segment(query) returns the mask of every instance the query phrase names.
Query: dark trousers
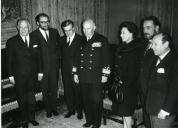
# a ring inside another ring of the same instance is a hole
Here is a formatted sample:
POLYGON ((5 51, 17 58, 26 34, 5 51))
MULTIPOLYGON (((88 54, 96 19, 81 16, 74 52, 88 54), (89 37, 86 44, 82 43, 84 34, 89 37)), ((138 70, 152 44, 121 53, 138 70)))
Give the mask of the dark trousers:
POLYGON ((102 88, 103 88, 101 83, 92 84, 82 83, 81 82, 82 93, 83 97, 84 109, 86 120, 87 123, 90 123, 94 125, 99 126, 101 125, 102 111, 102 104, 103 106, 102 98, 103 100, 102 95, 102 88))
POLYGON ((35 120, 35 102, 36 102, 35 100, 34 87, 33 88, 34 84, 34 79, 32 78, 23 79, 21 76, 21 79, 15 79, 16 85, 15 83, 15 88, 17 97, 17 101, 19 106, 21 116, 21 120, 27 122, 31 120, 35 120))
POLYGON ((64 87, 64 93, 66 101, 67 107, 69 112, 73 112, 77 111, 77 113, 81 114, 82 112, 83 105, 82 104, 81 86, 79 84, 75 84, 73 78, 73 74, 72 76, 71 72, 66 72, 68 71, 64 72, 63 71, 62 76, 64 87))
POLYGON ((151 128, 150 116, 149 115, 146 111, 146 107, 145 102, 146 98, 143 94, 139 93, 141 94, 139 95, 142 107, 143 117, 144 124, 146 128, 151 128))
POLYGON ((46 73, 44 73, 43 78, 41 82, 42 93, 43 95, 43 99, 45 106, 46 112, 49 113, 53 111, 56 111, 57 109, 57 94, 58 88, 57 84, 58 86, 57 81, 58 83, 57 79, 58 81, 57 76, 57 72, 55 69, 54 71, 50 71, 46 73))

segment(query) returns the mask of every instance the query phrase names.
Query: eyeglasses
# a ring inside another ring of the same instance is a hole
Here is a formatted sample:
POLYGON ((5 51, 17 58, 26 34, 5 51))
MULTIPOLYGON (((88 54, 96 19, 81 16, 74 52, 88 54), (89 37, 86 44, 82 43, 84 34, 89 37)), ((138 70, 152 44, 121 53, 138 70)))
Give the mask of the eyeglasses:
POLYGON ((48 21, 39 21, 40 23, 45 24, 46 22, 46 24, 50 22, 48 21))

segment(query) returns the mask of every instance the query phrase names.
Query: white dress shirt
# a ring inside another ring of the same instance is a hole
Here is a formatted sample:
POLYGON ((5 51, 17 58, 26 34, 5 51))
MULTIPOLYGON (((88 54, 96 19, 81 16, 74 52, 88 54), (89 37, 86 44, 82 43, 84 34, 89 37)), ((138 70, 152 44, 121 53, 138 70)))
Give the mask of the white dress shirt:
POLYGON ((68 44, 69 47, 71 44, 75 36, 75 31, 71 37, 67 37, 67 42, 69 42, 69 44, 68 44), (69 41, 70 41, 70 42, 69 41))
POLYGON ((47 42, 46 32, 47 34, 49 39, 49 31, 48 30, 46 31, 40 28, 39 29, 41 33, 47 42))
POLYGON ((28 34, 27 36, 21 36, 21 37, 25 43, 25 37, 27 41, 27 47, 29 47, 29 43, 30 39, 28 34))

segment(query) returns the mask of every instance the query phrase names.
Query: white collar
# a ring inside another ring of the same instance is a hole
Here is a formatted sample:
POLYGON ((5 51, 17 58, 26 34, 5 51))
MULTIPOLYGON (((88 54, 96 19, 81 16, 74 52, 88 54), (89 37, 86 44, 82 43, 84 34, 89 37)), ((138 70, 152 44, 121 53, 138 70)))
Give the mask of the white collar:
POLYGON ((163 54, 159 56, 162 61, 163 59, 163 58, 171 51, 169 50, 163 54))
POLYGON ((70 38, 70 44, 72 42, 75 36, 75 31, 71 37, 69 37, 67 37, 67 41, 68 43, 69 39, 70 38))
POLYGON ((24 42, 25 42, 25 37, 27 41, 28 43, 29 41, 29 35, 25 36, 22 36, 20 35, 24 42))
POLYGON ((30 38, 29 35, 25 36, 22 36, 20 35, 24 42, 25 42, 25 37, 27 41, 27 46, 29 47, 30 38))
POLYGON ((39 27, 40 32, 45 34, 45 31, 48 35, 49 37, 49 30, 44 30, 40 28, 39 27))
POLYGON ((49 38, 49 30, 46 31, 40 28, 39 29, 39 30, 47 42, 46 34, 46 32, 49 38))

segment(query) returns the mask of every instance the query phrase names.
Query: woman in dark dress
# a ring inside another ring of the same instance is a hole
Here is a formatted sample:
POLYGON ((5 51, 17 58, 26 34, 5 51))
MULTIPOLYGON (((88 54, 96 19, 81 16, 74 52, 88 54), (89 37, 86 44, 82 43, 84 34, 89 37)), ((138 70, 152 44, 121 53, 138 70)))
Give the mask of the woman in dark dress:
POLYGON ((119 47, 116 52, 115 63, 115 72, 116 76, 119 76, 123 84, 122 88, 123 90, 124 95, 124 99, 123 103, 119 104, 113 103, 113 109, 116 114, 123 117, 124 124, 124 128, 131 128, 133 124, 133 121, 132 116, 134 113, 135 108, 137 103, 137 81, 139 70, 140 61, 143 49, 142 44, 137 37, 138 30, 136 25, 134 23, 130 22, 123 22, 120 26, 119 30, 121 39, 123 43, 122 47, 119 47))

